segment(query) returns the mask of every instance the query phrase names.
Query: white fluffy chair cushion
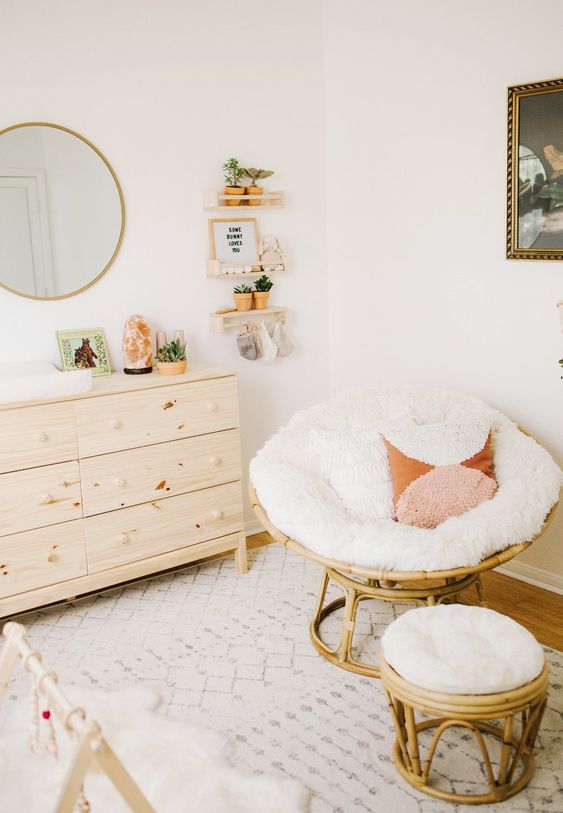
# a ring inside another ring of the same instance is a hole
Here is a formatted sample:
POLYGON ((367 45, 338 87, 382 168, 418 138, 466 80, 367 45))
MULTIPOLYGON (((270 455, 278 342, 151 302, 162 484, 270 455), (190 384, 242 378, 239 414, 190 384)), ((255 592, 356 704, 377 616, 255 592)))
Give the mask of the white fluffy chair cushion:
POLYGON ((349 391, 295 415, 290 422, 267 442, 251 462, 250 473, 258 498, 275 527, 314 552, 325 557, 368 568, 407 571, 447 569, 475 565, 488 556, 514 544, 528 540, 541 530, 547 513, 557 501, 563 479, 561 471, 548 453, 501 413, 474 397, 432 389, 405 386, 349 391), (459 516, 449 518, 435 529, 418 528, 394 522, 389 466, 384 446, 378 438, 378 429, 389 425, 389 421, 407 415, 422 424, 484 418, 493 428, 495 472, 498 488, 494 498, 459 516), (352 447, 345 455, 343 450, 348 442, 352 447), (374 456, 369 464, 365 454, 374 456))
POLYGON ((541 673, 544 663, 544 655, 541 647, 531 633, 509 617, 485 608, 459 605, 441 605, 410 610, 391 623, 382 636, 383 656, 399 675, 419 687, 440 692, 462 694, 483 694, 507 691, 528 683, 541 673))

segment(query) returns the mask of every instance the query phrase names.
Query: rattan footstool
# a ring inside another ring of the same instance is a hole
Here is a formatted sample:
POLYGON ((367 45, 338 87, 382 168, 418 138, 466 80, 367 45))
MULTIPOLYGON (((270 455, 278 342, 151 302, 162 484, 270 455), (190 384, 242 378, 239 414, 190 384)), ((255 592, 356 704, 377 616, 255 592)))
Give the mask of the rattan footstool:
POLYGON ((486 608, 457 605, 441 605, 410 610, 392 623, 382 636, 381 676, 396 734, 393 750, 394 763, 403 778, 420 791, 443 800, 476 804, 501 801, 519 792, 529 781, 533 772, 533 749, 547 699, 548 669, 541 646, 528 631, 511 619, 486 608), (445 789, 435 784, 431 769, 443 733, 456 726, 473 733, 480 754, 488 786, 480 792, 462 793, 445 789), (496 738, 501 741, 500 747, 489 748, 496 738))

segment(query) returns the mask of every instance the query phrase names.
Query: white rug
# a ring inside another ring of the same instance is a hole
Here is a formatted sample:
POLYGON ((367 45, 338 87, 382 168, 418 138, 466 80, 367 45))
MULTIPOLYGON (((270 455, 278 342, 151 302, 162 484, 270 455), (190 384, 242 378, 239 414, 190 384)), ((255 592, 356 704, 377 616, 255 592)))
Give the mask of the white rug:
MULTIPOLYGON (((308 626, 320 580, 320 568, 277 545, 250 553, 251 571, 244 577, 235 577, 232 558, 220 560, 58 609, 31 614, 23 618, 35 647, 44 651, 64 682, 92 688, 117 689, 137 684, 160 693, 167 716, 211 729, 236 743, 232 759, 241 768, 268 777, 289 777, 311 791, 310 813, 350 813, 357 810, 372 813, 454 813, 468 808, 435 801, 417 792, 398 778, 389 755, 393 739, 380 682, 342 671, 318 656, 308 639, 308 626)), ((550 700, 538 742, 535 774, 528 789, 504 804, 487 806, 488 813, 560 813, 563 809, 563 655, 547 649, 552 674, 550 700)), ((441 745, 439 767, 450 787, 460 788, 454 777, 468 777, 471 784, 483 781, 480 758, 470 737, 457 732, 441 745)), ((390 604, 363 602, 358 629, 366 635, 361 644, 371 654, 373 634, 378 633, 395 617, 396 609, 390 604)), ((27 694, 27 686, 20 678, 8 693, 12 701, 27 694)), ((185 813, 215 813, 192 804, 187 794, 185 813)))

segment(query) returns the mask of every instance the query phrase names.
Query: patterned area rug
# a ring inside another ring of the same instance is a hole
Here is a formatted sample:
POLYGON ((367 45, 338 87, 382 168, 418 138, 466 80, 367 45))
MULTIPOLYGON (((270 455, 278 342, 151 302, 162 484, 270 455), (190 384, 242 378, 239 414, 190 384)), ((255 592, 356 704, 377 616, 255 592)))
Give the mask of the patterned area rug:
MULTIPOLYGON (((353 810, 374 813, 420 813, 466 811, 466 807, 439 802, 416 792, 396 775, 390 755, 393 736, 380 682, 343 671, 318 656, 309 641, 308 626, 320 580, 320 568, 277 544, 250 553, 250 573, 236 578, 232 558, 219 560, 67 606, 30 614, 22 618, 33 643, 59 672, 62 683, 113 690, 135 684, 156 690, 162 697, 164 712, 172 718, 213 728, 236 742, 234 761, 258 774, 290 776, 311 791, 310 813, 349 813, 353 810)), ((546 649, 551 669, 551 695, 538 742, 535 774, 528 788, 505 804, 486 806, 491 813, 560 813, 563 809, 563 655, 546 649)), ((442 742, 437 767, 445 787, 462 790, 458 780, 465 778, 465 788, 482 787, 483 771, 474 740, 458 731, 442 742)), ((404 607, 375 602, 362 602, 358 627, 363 657, 376 658, 374 638, 404 607)), ((21 679, 11 687, 10 696, 14 700, 25 691, 21 679)))

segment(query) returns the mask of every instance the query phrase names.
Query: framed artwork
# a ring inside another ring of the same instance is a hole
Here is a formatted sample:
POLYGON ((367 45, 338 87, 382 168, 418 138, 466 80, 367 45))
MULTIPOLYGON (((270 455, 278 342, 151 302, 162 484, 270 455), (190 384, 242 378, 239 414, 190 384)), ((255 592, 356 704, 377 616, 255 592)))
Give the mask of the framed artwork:
POLYGON ((515 86, 508 87, 508 158, 507 189, 507 259, 563 260, 563 78, 515 86))
POLYGON ((215 219, 209 220, 209 229, 211 258, 224 263, 257 265, 259 263, 258 248, 257 223, 256 218, 236 218, 234 219, 215 219))
POLYGON ((58 331, 57 334, 63 367, 63 371, 73 371, 81 369, 91 369, 94 376, 110 375, 111 371, 104 332, 102 328, 91 328, 89 329, 58 331))

